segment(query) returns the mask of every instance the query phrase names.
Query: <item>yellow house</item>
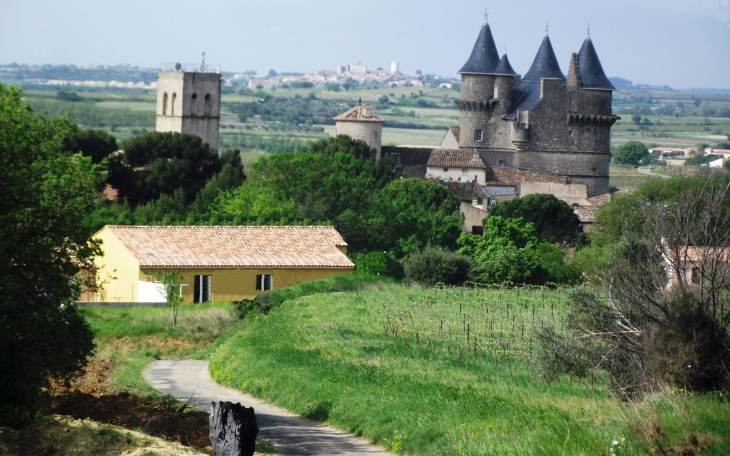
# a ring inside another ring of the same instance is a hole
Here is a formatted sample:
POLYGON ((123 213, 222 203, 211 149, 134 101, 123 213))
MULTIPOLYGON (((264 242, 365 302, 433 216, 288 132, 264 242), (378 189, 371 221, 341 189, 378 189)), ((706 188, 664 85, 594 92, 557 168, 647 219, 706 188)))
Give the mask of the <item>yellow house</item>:
POLYGON ((354 264, 346 257, 347 245, 338 232, 330 226, 107 226, 94 234, 94 238, 102 241, 103 256, 95 259, 99 290, 92 298, 97 301, 142 302, 165 302, 164 293, 154 274, 159 272, 174 271, 183 274, 180 289, 184 304, 212 301, 251 299, 263 292, 289 286, 298 282, 321 279, 354 271, 354 264))

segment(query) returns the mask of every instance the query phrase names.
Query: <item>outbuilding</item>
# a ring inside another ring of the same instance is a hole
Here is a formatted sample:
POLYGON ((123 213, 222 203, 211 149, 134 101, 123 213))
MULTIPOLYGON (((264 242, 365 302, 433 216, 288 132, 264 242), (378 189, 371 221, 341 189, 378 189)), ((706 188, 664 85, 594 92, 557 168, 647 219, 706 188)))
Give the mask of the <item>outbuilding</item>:
POLYGON ((339 233, 331 226, 106 226, 95 234, 93 238, 102 241, 103 256, 95 258, 96 278, 99 289, 92 299, 96 301, 145 302, 161 302, 165 300, 157 275, 168 271, 179 272, 181 276, 180 290, 184 304, 212 301, 225 301, 251 299, 264 292, 289 286, 302 281, 321 279, 354 271, 354 264, 346 257, 347 245, 339 233))

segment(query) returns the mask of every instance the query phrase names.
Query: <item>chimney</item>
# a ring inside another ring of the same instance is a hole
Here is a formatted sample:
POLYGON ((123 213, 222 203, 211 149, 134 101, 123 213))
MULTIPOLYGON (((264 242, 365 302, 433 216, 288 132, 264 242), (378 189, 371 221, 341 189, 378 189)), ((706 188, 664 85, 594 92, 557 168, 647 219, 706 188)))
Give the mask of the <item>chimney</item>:
POLYGON ((365 105, 363 109, 363 117, 367 118, 371 118, 372 116, 372 111, 371 106, 369 103, 365 105))
POLYGON ((476 151, 474 151, 472 159, 473 162, 477 162, 481 161, 481 159, 479 153, 476 151))

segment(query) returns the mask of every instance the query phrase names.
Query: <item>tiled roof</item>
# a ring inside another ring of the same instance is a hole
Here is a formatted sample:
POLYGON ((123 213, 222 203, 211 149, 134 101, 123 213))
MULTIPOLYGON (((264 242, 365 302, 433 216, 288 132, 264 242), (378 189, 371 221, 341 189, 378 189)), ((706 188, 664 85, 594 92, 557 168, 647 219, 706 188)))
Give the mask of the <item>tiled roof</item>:
POLYGON ((347 245, 338 232, 332 226, 107 226, 139 261, 141 268, 168 267, 218 267, 223 268, 242 267, 299 267, 350 268, 355 266, 337 247, 347 245))
POLYGON ((611 199, 611 195, 610 193, 606 193, 604 194, 589 198, 588 199, 594 207, 595 206, 599 207, 607 203, 611 199))
POLYGON ((707 247, 681 246, 676 250, 663 246, 663 254, 668 258, 673 261, 678 258, 679 262, 686 262, 698 265, 703 263, 708 265, 714 263, 730 263, 730 249, 717 247, 707 247))
POLYGON ((515 186, 522 182, 565 183, 565 180, 556 175, 535 171, 501 167, 488 167, 486 170, 486 186, 493 186, 499 185, 510 186, 515 186))
POLYGON ((372 109, 370 105, 366 104, 367 105, 359 105, 338 116, 333 119, 336 121, 346 121, 369 122, 375 122, 384 123, 385 120, 372 113, 372 109), (369 111, 370 115, 366 116, 367 111, 369 111))
POLYGON ((476 150, 470 149, 435 149, 431 154, 428 162, 428 166, 439 167, 470 168, 484 168, 486 167, 484 163, 476 150))
POLYGON ((435 181, 445 187, 462 201, 470 202, 476 198, 481 198, 485 199, 489 196, 482 186, 475 182, 464 182, 442 181, 440 179, 435 181))
POLYGON ((454 137, 457 143, 461 142, 460 141, 460 126, 450 126, 449 129, 454 137))
POLYGON ((594 223, 595 217, 598 212, 600 208, 599 206, 579 206, 573 208, 575 213, 578 217, 581 223, 594 223))

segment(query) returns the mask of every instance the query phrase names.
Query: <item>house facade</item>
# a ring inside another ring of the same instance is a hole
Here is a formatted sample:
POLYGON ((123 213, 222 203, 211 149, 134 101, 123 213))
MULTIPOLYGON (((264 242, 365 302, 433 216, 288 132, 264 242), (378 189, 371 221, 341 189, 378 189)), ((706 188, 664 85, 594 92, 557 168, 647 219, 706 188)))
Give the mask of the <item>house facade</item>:
POLYGON ((225 301, 251 299, 264 292, 289 286, 302 281, 315 280, 352 272, 355 266, 347 257, 347 244, 333 227, 322 226, 312 227, 285 226, 277 227, 241 226, 221 227, 182 226, 106 226, 94 235, 94 239, 101 240, 104 254, 94 260, 99 291, 90 298, 95 301, 119 302, 162 302, 164 298, 157 274, 171 271, 181 274, 180 292, 184 304, 212 301, 225 301))

